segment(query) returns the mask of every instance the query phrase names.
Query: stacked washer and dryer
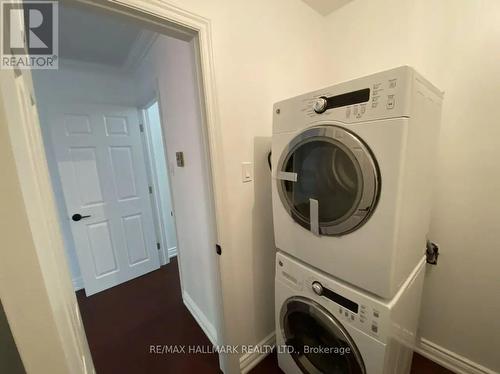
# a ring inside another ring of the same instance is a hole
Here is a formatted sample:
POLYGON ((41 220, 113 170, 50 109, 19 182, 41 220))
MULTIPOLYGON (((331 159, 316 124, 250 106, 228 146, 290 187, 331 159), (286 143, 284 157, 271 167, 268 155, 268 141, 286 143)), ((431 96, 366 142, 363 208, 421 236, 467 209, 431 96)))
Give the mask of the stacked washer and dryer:
POLYGON ((426 241, 428 232, 442 97, 442 93, 410 67, 404 66, 279 102, 274 107, 272 152, 273 178, 272 190, 275 237, 277 249, 275 293, 276 327, 279 366, 286 374, 303 373, 368 374, 409 373, 417 327, 424 274, 426 241))

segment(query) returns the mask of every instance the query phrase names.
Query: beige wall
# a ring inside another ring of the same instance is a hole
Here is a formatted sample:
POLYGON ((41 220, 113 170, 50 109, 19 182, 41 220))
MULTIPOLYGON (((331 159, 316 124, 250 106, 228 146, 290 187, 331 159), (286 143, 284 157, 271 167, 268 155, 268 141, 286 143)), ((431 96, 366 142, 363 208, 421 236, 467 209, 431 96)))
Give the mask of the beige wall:
POLYGON ((500 372, 498 349, 500 345, 500 326, 494 317, 500 314, 499 264, 500 200, 496 196, 500 188, 500 125, 498 119, 500 115, 500 3, 495 0, 470 1, 466 0, 355 0, 327 17, 331 49, 332 83, 404 64, 410 64, 445 92, 442 116, 439 164, 430 237, 440 245, 441 253, 438 266, 427 271, 420 327, 420 335, 429 341, 496 372, 500 372))

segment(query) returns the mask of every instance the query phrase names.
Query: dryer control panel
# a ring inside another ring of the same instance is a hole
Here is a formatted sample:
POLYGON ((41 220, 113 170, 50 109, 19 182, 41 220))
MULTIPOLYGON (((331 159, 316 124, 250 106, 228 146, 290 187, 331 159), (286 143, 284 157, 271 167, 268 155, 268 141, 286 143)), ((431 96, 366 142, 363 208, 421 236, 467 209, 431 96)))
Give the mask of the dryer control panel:
POLYGON ((414 80, 415 71, 411 67, 403 66, 397 68, 339 84, 296 97, 276 103, 274 107, 273 128, 273 133, 288 132, 303 129, 305 124, 320 121, 336 121, 344 123, 354 123, 358 122, 410 116, 410 101, 412 85, 414 80))
MULTIPOLYGON (((345 122, 356 122, 365 118, 373 119, 373 115, 377 115, 383 118, 395 116, 404 116, 404 114, 395 109, 402 104, 400 97, 402 94, 398 88, 398 81, 402 79, 395 76, 389 77, 381 77, 366 85, 366 87, 338 94, 333 94, 337 86, 324 90, 324 93, 319 96, 315 93, 303 102, 302 111, 306 113, 309 118, 319 118, 333 114, 337 120, 345 122)), ((401 81, 400 85, 405 82, 401 81)))

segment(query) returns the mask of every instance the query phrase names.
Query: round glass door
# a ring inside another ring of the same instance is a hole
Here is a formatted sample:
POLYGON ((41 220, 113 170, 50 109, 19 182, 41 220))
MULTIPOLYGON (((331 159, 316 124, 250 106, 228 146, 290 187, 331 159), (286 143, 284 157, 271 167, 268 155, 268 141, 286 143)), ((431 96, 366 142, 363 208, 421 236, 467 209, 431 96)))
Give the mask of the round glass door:
POLYGON ((295 362, 302 372, 308 374, 366 374, 365 367, 360 353, 352 339, 340 323, 325 309, 314 301, 301 297, 292 297, 286 301, 281 310, 281 332, 295 362))
POLYGON ((368 147, 356 136, 344 128, 326 125, 311 128, 294 138, 283 154, 278 165, 278 190, 282 201, 294 220, 304 227, 321 235, 339 236, 353 231, 362 225, 372 213, 378 199, 379 183, 378 167, 368 147))

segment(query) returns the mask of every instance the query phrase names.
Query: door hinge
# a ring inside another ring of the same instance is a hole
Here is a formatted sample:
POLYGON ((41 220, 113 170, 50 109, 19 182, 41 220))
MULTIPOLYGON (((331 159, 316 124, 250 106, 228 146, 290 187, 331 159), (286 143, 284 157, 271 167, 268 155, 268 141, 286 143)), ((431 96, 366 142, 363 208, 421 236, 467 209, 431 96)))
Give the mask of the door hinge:
POLYGON ((144 128, 143 124, 139 124, 140 132, 143 133, 144 132, 144 128))
POLYGON ((221 255, 222 251, 222 249, 220 245, 218 244, 216 244, 216 253, 219 255, 221 255))
POLYGON ((156 245, 157 245, 157 249, 160 250, 161 248, 161 246, 159 242, 157 242, 156 245))
POLYGON ((177 166, 180 167, 184 167, 184 156, 183 152, 176 152, 176 158, 177 166))
POLYGON ((148 186, 149 192, 151 195, 153 192, 153 187, 152 186, 148 186))

